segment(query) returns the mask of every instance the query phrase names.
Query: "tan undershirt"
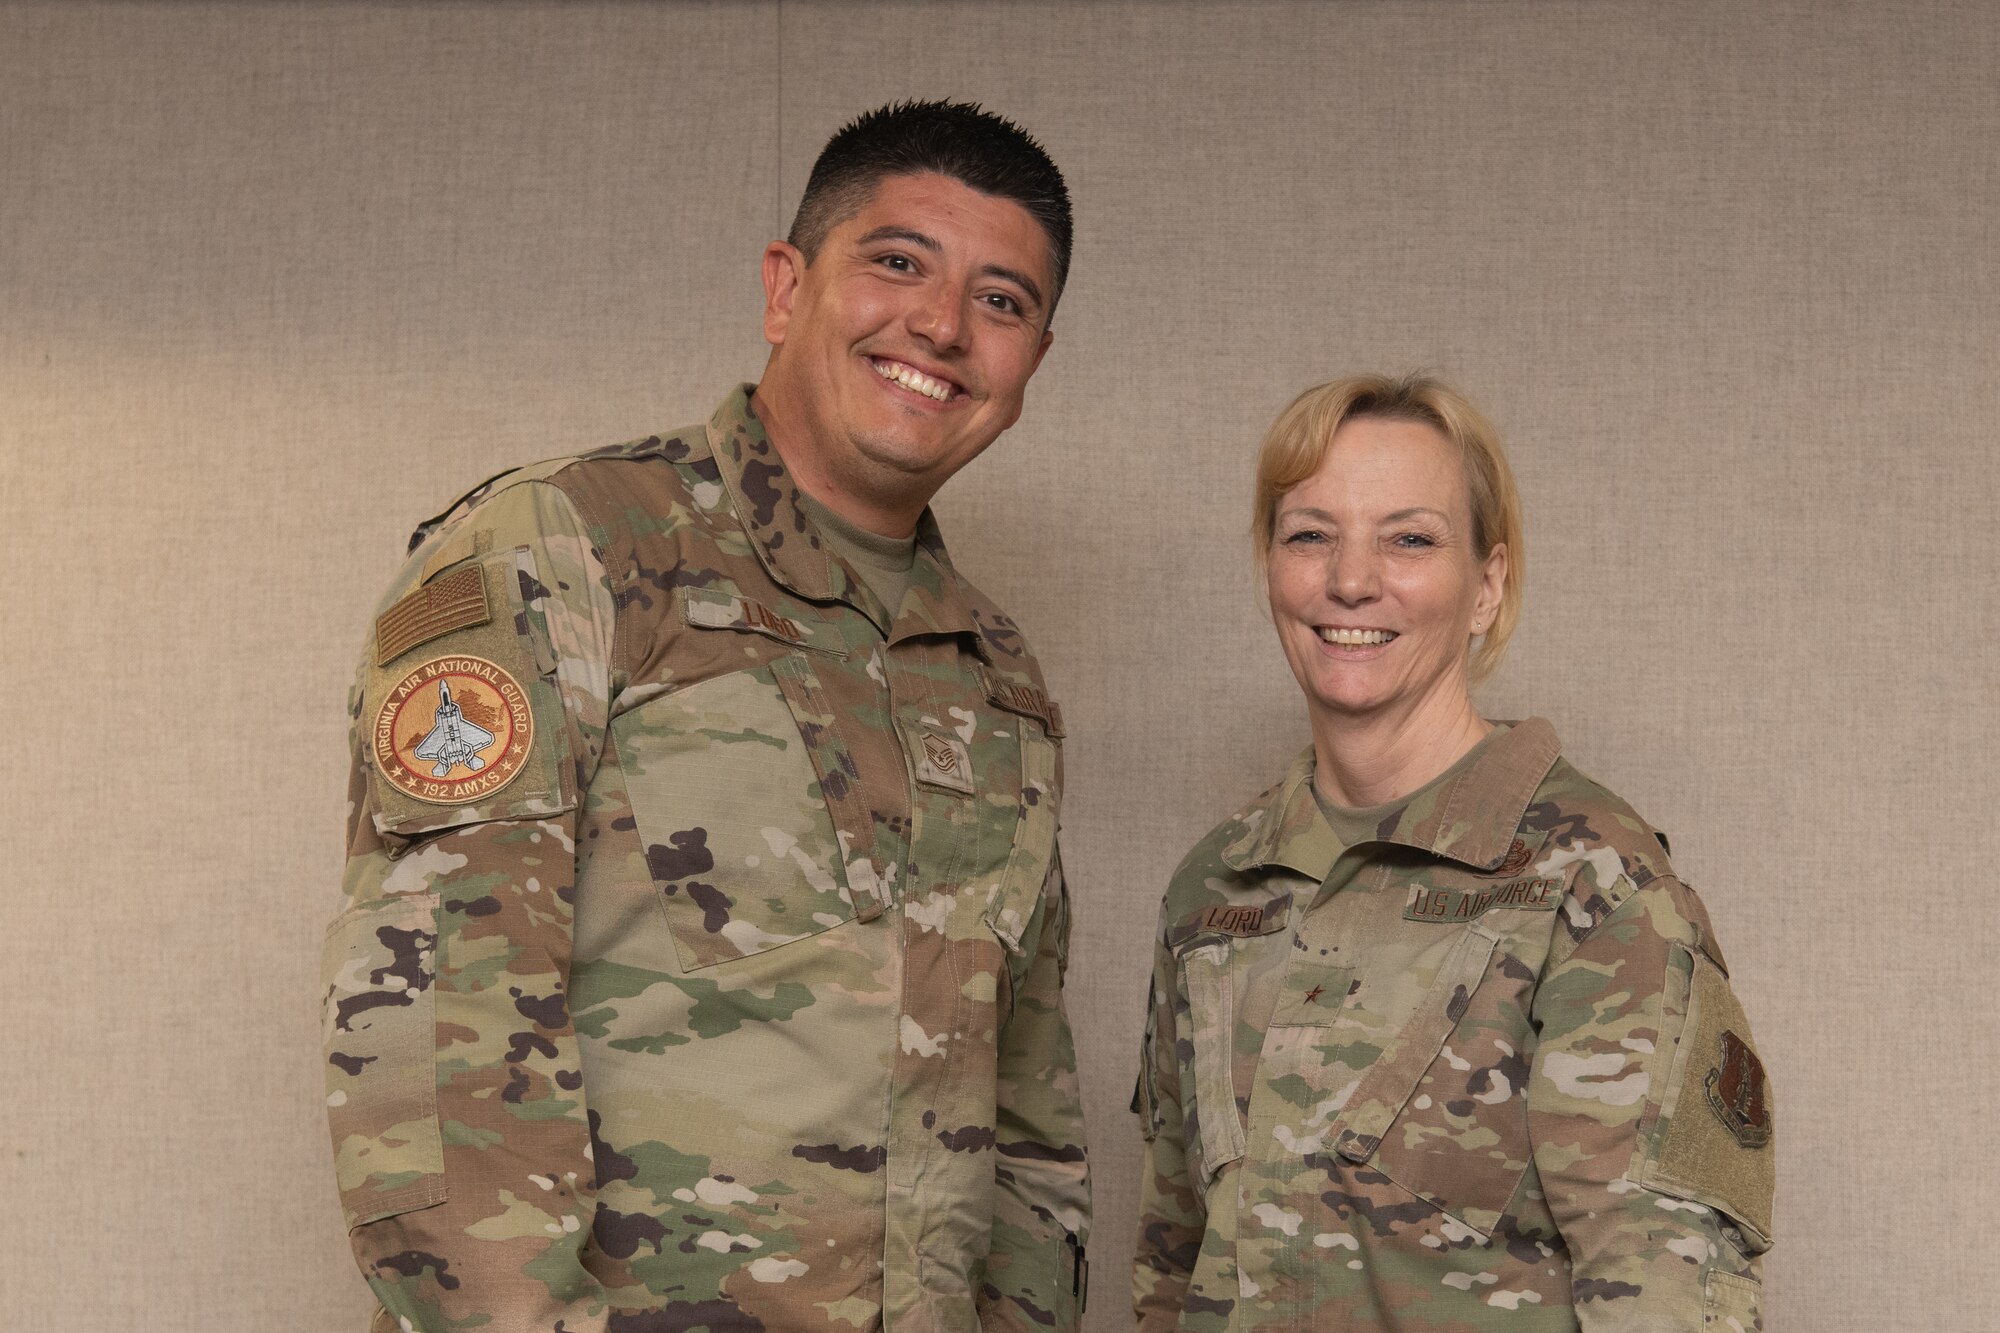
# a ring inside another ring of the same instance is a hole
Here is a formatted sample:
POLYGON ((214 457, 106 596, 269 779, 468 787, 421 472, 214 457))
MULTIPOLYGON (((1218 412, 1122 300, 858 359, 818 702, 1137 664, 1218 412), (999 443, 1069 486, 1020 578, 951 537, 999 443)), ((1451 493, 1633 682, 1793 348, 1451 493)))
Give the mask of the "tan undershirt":
POLYGON ((885 537, 856 526, 801 490, 798 494, 800 504, 831 549, 852 567, 894 619, 913 578, 916 542, 915 534, 903 538, 885 537))
POLYGON ((1441 786, 1469 767, 1494 739, 1510 728, 1505 724, 1497 724, 1451 766, 1418 789, 1386 803, 1366 808, 1345 807, 1331 803, 1313 782, 1313 793, 1323 816, 1344 848, 1374 839, 1381 824, 1415 799, 1441 786))

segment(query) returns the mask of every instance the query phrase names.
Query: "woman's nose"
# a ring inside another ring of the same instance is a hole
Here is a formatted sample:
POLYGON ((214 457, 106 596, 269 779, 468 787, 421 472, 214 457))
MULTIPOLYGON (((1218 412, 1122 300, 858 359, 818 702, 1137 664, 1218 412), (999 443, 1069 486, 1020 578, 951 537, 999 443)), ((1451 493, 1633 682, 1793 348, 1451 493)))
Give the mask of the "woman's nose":
POLYGON ((1335 600, 1351 605, 1369 601, 1377 595, 1379 584, 1379 573, 1373 552, 1355 543, 1341 542, 1329 560, 1328 579, 1328 594, 1335 600))

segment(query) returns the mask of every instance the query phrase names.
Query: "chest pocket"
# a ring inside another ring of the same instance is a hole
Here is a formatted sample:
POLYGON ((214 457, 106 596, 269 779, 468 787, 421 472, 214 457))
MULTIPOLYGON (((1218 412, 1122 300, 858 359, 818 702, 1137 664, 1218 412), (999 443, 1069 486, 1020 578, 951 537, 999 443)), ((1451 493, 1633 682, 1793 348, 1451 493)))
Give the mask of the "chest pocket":
POLYGON ((1527 1015, 1535 973, 1509 953, 1498 922, 1483 921, 1463 928, 1413 1017, 1388 1044, 1356 1088, 1336 1126, 1331 1145, 1345 1160, 1368 1164, 1486 1240, 1506 1212, 1530 1161, 1526 1103, 1531 1038, 1527 1015))
MULTIPOLYGON (((647 862, 684 969, 699 969, 761 953, 882 911, 882 894, 869 859, 869 818, 859 799, 859 772, 836 727, 810 650, 800 650, 657 697, 612 719, 611 729, 647 862)), ((756 609, 739 602, 735 620, 708 611, 688 616, 691 629, 791 635, 796 622, 762 613, 777 629, 767 631, 756 609)))

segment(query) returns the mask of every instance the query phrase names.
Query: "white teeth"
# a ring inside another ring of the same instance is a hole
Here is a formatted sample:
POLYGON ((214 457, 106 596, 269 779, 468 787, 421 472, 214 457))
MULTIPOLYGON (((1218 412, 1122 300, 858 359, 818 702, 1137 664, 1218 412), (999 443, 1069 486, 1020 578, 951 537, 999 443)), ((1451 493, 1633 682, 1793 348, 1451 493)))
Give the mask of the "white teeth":
POLYGON ((1321 627, 1318 631, 1320 637, 1327 642, 1341 645, 1356 646, 1385 644, 1395 637, 1394 633, 1383 630, 1364 630, 1321 627))
POLYGON ((932 379, 911 367, 900 363, 875 361, 874 366, 882 377, 915 392, 921 393, 941 402, 948 400, 952 392, 951 386, 944 382, 932 379))

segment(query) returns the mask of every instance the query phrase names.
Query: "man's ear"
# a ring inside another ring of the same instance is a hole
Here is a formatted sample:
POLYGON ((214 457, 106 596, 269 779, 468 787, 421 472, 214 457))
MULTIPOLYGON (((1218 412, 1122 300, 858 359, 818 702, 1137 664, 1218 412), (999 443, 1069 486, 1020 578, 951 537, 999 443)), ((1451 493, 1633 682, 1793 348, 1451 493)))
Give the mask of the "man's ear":
POLYGON ((1052 328, 1045 327, 1041 335, 1038 347, 1034 355, 1034 362, 1030 370, 1031 375, 1037 370, 1053 342, 1054 336, 1052 328))
POLYGON ((794 298, 802 281, 807 260, 798 248, 783 240, 774 240, 767 246, 762 258, 761 272, 766 298, 763 326, 765 340, 774 347, 782 345, 790 322, 794 298))

